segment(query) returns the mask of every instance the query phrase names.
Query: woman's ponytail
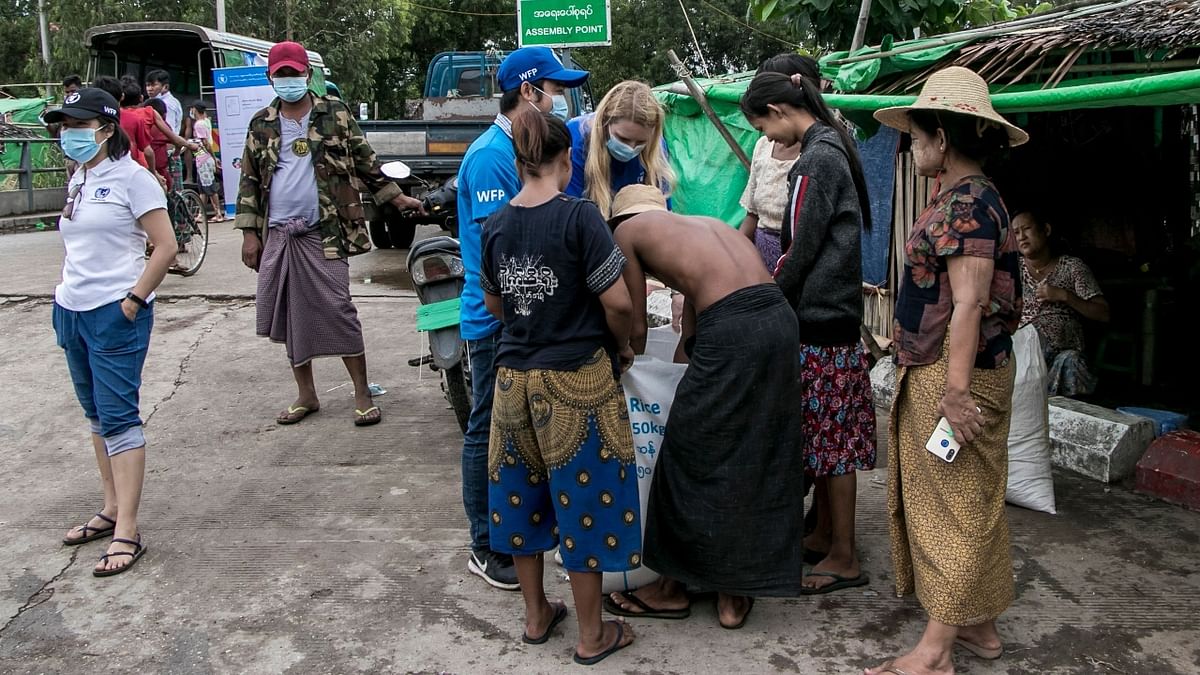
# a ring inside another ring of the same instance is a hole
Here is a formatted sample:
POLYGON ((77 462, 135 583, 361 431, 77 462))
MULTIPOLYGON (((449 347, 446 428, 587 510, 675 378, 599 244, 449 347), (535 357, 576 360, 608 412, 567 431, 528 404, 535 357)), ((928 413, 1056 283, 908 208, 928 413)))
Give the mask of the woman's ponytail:
POLYGON ((571 146, 570 135, 564 123, 557 117, 530 108, 517 113, 512 120, 512 137, 519 170, 524 173, 536 177, 540 176, 540 167, 550 163, 556 159, 571 146))

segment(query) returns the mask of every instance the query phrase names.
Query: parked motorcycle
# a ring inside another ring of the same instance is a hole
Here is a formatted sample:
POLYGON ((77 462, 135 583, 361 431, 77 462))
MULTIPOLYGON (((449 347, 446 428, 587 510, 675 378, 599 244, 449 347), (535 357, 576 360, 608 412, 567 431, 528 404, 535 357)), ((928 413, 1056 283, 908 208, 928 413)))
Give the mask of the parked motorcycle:
MULTIPOLYGON (((424 365, 441 374, 443 393, 454 412, 460 427, 465 433, 473 402, 470 367, 466 346, 459 332, 459 299, 463 290, 465 273, 458 240, 447 236, 439 236, 416 242, 410 249, 406 262, 420 305, 417 312, 417 329, 428 334, 430 354, 407 362, 410 366, 419 367, 424 365)), ((448 222, 456 218, 456 179, 452 179, 421 198, 426 213, 448 222)), ((401 162, 389 162, 382 166, 383 174, 394 179, 405 179, 410 173, 408 167, 401 162)))

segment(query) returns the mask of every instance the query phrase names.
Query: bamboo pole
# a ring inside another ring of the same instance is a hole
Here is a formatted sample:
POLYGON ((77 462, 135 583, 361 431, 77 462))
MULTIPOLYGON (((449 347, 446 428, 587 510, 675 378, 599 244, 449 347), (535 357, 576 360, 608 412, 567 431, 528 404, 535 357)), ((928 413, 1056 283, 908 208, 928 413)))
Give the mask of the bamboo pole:
POLYGON ((751 162, 749 158, 716 114, 709 103, 705 94, 691 76, 685 65, 679 59, 673 50, 668 50, 667 56, 675 72, 686 85, 690 96, 695 99, 703 112, 735 154, 744 167, 749 170, 751 162))
POLYGON ((872 0, 862 0, 858 18, 850 49, 850 53, 852 54, 864 45, 865 38, 865 34, 868 23, 872 0))

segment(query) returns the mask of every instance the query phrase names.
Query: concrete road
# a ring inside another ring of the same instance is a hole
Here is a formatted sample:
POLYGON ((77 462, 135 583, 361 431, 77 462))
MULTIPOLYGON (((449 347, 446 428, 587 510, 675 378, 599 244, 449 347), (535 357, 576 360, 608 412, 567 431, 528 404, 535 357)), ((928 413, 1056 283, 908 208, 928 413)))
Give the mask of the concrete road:
MULTIPOLYGON (((584 671, 570 662, 576 627, 569 621, 547 646, 523 646, 520 595, 493 590, 466 572, 467 534, 460 499, 459 465, 460 433, 433 377, 404 363, 422 351, 412 323, 416 304, 401 279, 403 252, 383 251, 356 258, 353 263, 372 381, 383 385, 384 423, 370 429, 353 428, 348 378, 337 361, 321 361, 316 370, 324 408, 299 426, 279 428, 272 419, 294 394, 282 349, 253 336, 253 275, 239 268, 235 235, 216 236, 206 266, 192 279, 169 278, 163 289, 142 395, 150 448, 141 522, 149 552, 131 573, 106 580, 90 576, 104 543, 69 549, 58 544, 65 531, 98 508, 96 473, 83 422, 49 323, 48 294, 62 259, 56 233, 0 236, 0 457, 0 666, 3 673, 150 672, 158 673, 543 672, 584 671)), ((1200 673, 1200 515, 1060 473, 1058 516, 1010 509, 1018 600, 999 622, 1009 650, 997 663, 956 655, 960 673, 1200 673)), ((916 642, 924 616, 915 600, 894 598, 886 532, 884 470, 860 475, 859 536, 870 587, 814 598, 760 601, 742 632, 718 629, 711 602, 699 603, 690 619, 680 622, 632 621, 640 641, 593 670, 604 673, 857 673, 916 642)), ((558 598, 570 595, 560 570, 548 569, 548 587, 558 598)))

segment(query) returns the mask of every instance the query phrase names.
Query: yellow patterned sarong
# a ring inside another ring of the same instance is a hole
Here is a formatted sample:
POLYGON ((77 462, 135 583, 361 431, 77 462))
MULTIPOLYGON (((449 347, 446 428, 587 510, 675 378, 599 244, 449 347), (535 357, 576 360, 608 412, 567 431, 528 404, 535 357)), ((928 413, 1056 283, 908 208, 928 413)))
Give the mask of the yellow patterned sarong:
POLYGON ((948 346, 944 346, 940 359, 931 365, 899 368, 890 424, 888 506, 897 595, 915 594, 932 619, 954 626, 972 626, 995 619, 1013 602, 1014 590, 1008 524, 1004 506, 1007 480, 1007 444, 1014 376, 1011 360, 998 370, 974 369, 971 378, 970 391, 986 422, 979 437, 963 446, 953 462, 947 463, 924 448, 940 417, 936 409, 944 393, 948 364, 948 346))

